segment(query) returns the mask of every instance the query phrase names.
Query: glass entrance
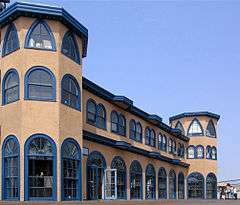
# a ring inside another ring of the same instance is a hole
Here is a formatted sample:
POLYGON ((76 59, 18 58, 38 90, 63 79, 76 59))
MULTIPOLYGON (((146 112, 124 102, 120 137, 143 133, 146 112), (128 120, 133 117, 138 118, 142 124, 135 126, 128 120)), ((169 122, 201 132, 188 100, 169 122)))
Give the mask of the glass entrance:
POLYGON ((117 197, 117 170, 115 169, 109 169, 105 170, 105 182, 104 186, 105 190, 105 199, 116 199, 117 197))

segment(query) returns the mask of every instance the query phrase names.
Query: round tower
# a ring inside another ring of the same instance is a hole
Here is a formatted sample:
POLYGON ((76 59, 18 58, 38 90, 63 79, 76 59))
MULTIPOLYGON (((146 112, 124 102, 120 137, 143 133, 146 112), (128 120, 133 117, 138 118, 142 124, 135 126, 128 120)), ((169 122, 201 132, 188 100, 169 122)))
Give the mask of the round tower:
POLYGON ((187 190, 186 190, 188 198, 205 198, 210 199, 218 197, 216 192, 217 182, 217 140, 218 136, 217 131, 217 124, 220 116, 216 114, 208 112, 192 112, 190 113, 184 113, 174 116, 170 118, 170 123, 173 128, 177 128, 181 130, 183 134, 189 137, 189 143, 186 152, 187 163, 189 163, 188 177, 186 182, 187 184, 187 190))

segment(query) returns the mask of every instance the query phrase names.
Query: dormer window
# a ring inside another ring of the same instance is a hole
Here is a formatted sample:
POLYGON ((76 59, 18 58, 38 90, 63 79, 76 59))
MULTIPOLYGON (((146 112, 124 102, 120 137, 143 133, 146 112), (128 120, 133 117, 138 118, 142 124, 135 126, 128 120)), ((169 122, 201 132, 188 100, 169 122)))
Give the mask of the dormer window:
POLYGON ((197 119, 194 119, 191 123, 188 130, 188 135, 203 135, 203 131, 202 127, 200 123, 197 119))
POLYGON ((212 120, 210 120, 207 127, 206 131, 206 135, 212 137, 216 137, 216 132, 215 127, 212 120))

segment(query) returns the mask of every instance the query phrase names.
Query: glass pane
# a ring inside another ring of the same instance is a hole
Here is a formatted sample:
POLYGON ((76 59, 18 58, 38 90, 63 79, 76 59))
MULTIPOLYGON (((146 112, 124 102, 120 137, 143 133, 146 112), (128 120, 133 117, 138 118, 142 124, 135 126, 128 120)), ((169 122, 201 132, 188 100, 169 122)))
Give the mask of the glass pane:
POLYGON ((47 85, 51 86, 52 84, 52 80, 51 76, 47 71, 43 70, 38 69, 40 70, 35 70, 31 72, 29 76, 29 81, 27 81, 31 84, 47 85))
POLYGON ((52 87, 39 85, 29 85, 29 98, 39 98, 48 99, 52 99, 52 87))

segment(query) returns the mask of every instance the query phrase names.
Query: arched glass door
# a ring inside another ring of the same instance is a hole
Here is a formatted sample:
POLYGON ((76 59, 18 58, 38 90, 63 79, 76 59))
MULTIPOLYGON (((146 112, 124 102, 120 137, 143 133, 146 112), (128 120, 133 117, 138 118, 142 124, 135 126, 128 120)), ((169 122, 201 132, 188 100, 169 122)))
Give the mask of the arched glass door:
POLYGON ((167 175, 165 170, 163 167, 159 169, 158 176, 158 198, 161 199, 166 199, 167 197, 167 175))
POLYGON ((187 181, 188 191, 188 197, 189 199, 193 199, 204 198, 204 178, 202 174, 195 172, 196 173, 191 173, 188 177, 187 181))
POLYGON ((139 162, 135 160, 136 161, 133 161, 130 167, 130 198, 133 199, 142 199, 142 170, 141 166, 139 162))
POLYGON ((217 178, 215 174, 211 173, 210 172, 207 176, 206 181, 206 195, 207 199, 217 199, 217 178))
POLYGON ((146 169, 146 182, 145 187, 146 185, 146 199, 154 199, 156 198, 156 194, 155 192, 156 188, 154 187, 156 187, 156 183, 155 170, 152 164, 149 164, 146 169))

